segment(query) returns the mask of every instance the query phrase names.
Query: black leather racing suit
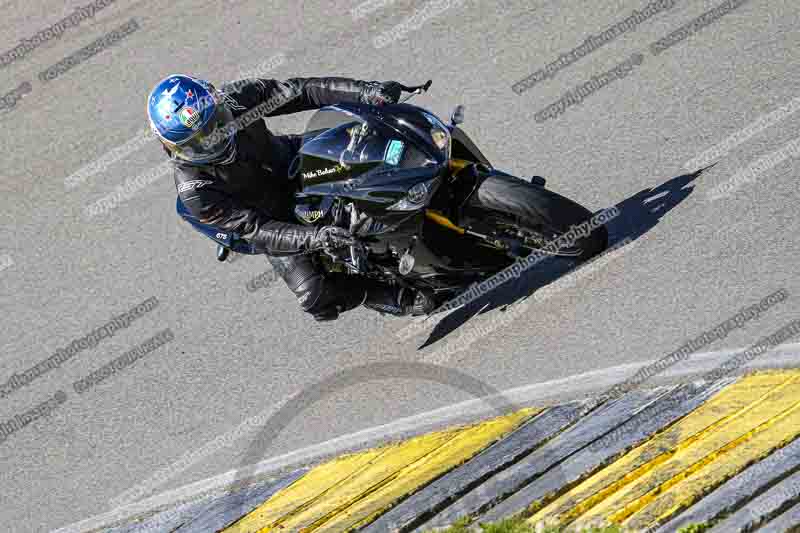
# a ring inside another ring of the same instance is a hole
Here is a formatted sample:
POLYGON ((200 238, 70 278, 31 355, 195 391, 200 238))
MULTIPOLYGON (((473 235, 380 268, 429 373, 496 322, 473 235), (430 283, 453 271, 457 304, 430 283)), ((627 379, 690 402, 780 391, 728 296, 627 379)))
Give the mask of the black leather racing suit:
POLYGON ((227 104, 238 121, 237 127, 245 126, 236 133, 236 155, 234 160, 225 164, 195 165, 173 157, 176 168, 174 174, 178 194, 190 213, 201 222, 211 225, 226 233, 236 233, 250 244, 256 253, 265 253, 272 266, 296 295, 302 308, 319 320, 334 319, 342 311, 351 309, 363 303, 390 313, 400 314, 395 291, 359 277, 333 273, 324 274, 316 264, 314 254, 302 254, 315 229, 296 223, 293 213, 294 183, 287 178, 289 166, 299 148, 301 135, 273 135, 261 118, 315 109, 332 104, 346 102, 370 103, 370 95, 374 93, 377 83, 338 77, 294 78, 283 81, 267 79, 243 80, 221 87, 227 104))

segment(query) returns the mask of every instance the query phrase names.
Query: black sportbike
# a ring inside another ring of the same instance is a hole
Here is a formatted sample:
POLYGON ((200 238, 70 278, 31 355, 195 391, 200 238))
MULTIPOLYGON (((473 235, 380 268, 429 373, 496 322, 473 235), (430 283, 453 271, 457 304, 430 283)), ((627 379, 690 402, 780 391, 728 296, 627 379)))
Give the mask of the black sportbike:
MULTIPOLYGON (((315 252, 326 270, 348 272, 427 292, 440 301, 464 291, 470 284, 482 281, 535 250, 583 261, 603 251, 607 245, 607 231, 601 224, 566 246, 546 247, 556 238, 593 217, 591 212, 577 203, 546 189, 542 177, 524 180, 495 169, 458 125, 463 122, 463 106, 456 107, 449 125, 425 109, 404 103, 379 107, 357 104, 341 104, 322 108, 314 114, 303 137, 302 148, 290 167, 290 178, 297 180, 295 215, 299 223, 311 225, 336 225, 347 228, 359 238, 357 244, 344 249, 315 252)), ((188 217, 179 200, 178 209, 198 230, 218 242, 218 259, 224 261, 230 251, 248 253, 248 246, 235 235, 223 234, 188 217)), ((412 96, 430 88, 430 80, 423 86, 402 88, 412 96)))

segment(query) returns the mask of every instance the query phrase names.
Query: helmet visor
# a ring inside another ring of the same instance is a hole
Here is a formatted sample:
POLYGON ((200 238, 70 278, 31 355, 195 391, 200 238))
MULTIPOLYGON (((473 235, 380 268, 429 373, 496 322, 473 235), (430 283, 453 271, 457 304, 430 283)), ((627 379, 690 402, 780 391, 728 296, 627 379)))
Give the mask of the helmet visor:
POLYGON ((168 147, 180 158, 192 162, 199 163, 212 161, 223 157, 233 144, 234 133, 227 133, 225 126, 234 120, 232 113, 223 101, 218 100, 215 106, 215 112, 211 119, 190 138, 179 144, 168 143, 168 147))

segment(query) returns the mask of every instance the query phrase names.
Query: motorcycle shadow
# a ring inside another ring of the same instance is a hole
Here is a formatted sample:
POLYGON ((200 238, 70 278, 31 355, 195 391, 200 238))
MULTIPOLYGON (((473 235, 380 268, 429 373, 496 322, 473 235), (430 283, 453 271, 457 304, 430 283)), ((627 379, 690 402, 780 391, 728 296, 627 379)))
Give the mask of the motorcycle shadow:
MULTIPOLYGON (((528 298, 536 291, 556 281, 564 275, 588 266, 593 260, 581 264, 574 260, 552 256, 523 273, 520 277, 507 282, 446 316, 438 322, 424 343, 419 346, 419 350, 438 342, 454 332, 474 317, 500 308, 500 312, 508 312, 512 305, 528 298)), ((675 177, 653 188, 644 189, 614 205, 620 213, 606 225, 609 235, 608 249, 618 250, 631 244, 658 224, 664 216, 687 198, 694 190, 694 181, 713 165, 696 171, 696 172, 675 177)))

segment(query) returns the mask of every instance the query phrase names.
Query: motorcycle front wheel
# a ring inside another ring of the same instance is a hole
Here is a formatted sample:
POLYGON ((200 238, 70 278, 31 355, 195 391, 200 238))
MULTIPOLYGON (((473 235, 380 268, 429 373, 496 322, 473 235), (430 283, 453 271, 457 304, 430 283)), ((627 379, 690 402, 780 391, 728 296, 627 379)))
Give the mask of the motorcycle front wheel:
POLYGON ((503 242, 518 242, 526 249, 539 249, 556 256, 572 258, 581 261, 585 261, 606 249, 608 242, 608 233, 604 225, 589 224, 590 231, 588 235, 577 238, 553 251, 551 246, 549 252, 547 246, 561 235, 567 234, 573 226, 578 226, 592 219, 593 213, 574 201, 539 186, 504 173, 495 173, 485 178, 469 200, 464 213, 472 227, 482 229, 503 242))

